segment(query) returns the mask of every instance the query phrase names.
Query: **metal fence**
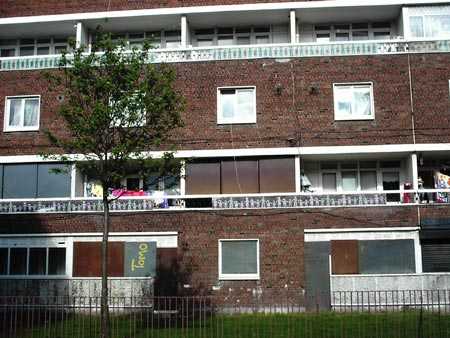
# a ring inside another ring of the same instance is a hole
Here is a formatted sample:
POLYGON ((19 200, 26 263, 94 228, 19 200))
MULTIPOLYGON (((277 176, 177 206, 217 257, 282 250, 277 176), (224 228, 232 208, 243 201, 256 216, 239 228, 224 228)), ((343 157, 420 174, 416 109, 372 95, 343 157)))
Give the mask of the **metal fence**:
MULTIPOLYGON (((166 338, 281 338, 302 337, 315 338, 374 337, 436 338, 450 337, 450 290, 416 291, 392 291, 336 292, 331 294, 330 308, 323 310, 318 307, 305 306, 308 295, 299 295, 298 299, 288 298, 258 299, 243 301, 237 298, 219 297, 119 297, 110 299, 111 328, 111 338, 139 338, 143 337, 166 338)), ((0 297, 0 337, 73 338, 99 338, 100 322, 100 297, 0 297)), ((315 304, 312 299, 321 295, 310 296, 309 304, 315 304)), ((315 300, 318 305, 323 300, 315 300)))

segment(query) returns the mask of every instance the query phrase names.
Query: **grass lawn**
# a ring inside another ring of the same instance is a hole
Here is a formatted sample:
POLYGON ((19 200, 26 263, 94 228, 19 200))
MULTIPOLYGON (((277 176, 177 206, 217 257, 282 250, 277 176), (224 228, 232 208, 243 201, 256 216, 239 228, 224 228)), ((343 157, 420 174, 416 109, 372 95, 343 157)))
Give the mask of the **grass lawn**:
MULTIPOLYGON (((210 318, 193 320, 187 323, 180 318, 172 319, 151 317, 151 314, 142 314, 138 313, 120 316, 112 316, 112 338, 119 338, 277 338, 292 338, 296 337, 315 338, 401 338, 439 338, 450 337, 450 314, 444 315, 437 313, 410 311, 391 313, 351 313, 273 314, 267 315, 261 314, 217 315, 210 318)), ((99 317, 78 314, 69 316, 63 319, 53 320, 49 315, 45 325, 32 329, 22 330, 16 337, 29 338, 99 338, 99 317)))

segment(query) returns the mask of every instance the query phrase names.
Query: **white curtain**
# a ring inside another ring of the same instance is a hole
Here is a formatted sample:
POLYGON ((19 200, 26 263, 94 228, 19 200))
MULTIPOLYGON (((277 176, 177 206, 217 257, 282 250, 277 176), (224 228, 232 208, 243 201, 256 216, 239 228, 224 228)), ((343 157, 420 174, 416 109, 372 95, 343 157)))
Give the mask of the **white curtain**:
POLYGON ((9 126, 20 126, 21 111, 22 101, 21 99, 12 99, 10 100, 9 113, 9 126))
POLYGON ((357 175, 356 171, 351 171, 347 172, 342 172, 342 187, 343 191, 356 191, 357 189, 357 175))
POLYGON ((38 99, 26 99, 24 105, 24 126, 37 126, 38 111, 39 101, 38 99))
POLYGON ((353 115, 371 115, 370 89, 371 88, 354 88, 354 97, 353 112, 352 110, 353 115))

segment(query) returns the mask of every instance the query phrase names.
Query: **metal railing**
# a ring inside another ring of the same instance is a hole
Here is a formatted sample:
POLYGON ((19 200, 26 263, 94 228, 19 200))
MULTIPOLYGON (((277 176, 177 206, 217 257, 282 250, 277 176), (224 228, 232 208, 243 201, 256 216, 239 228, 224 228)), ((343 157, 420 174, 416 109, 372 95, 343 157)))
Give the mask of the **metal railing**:
MULTIPOLYGON (((345 300, 339 303, 340 307, 336 310, 336 305, 327 309, 311 308, 305 307, 306 296, 293 297, 283 300, 282 296, 263 300, 256 298, 249 302, 239 302, 239 298, 206 296, 198 297, 142 297, 138 298, 124 297, 111 298, 109 302, 111 338, 139 338, 143 337, 172 338, 258 338, 263 337, 292 338, 296 337, 321 338, 382 338, 413 338, 417 337, 438 338, 450 337, 450 312, 448 306, 434 303, 433 307, 423 301, 431 291, 404 290, 406 291, 383 291, 387 294, 382 306, 361 306, 359 302, 352 303, 352 299, 364 299, 371 291, 334 293, 331 298, 345 300), (411 294, 410 302, 406 304, 399 301, 399 294, 411 294)), ((100 297, 0 297, 0 322, 1 338, 21 338, 68 337, 93 338, 99 336, 100 324, 100 297)), ((432 292, 448 300, 449 290, 436 290, 432 292)))
MULTIPOLYGON (((373 40, 368 41, 357 41, 318 43, 276 44, 239 46, 201 47, 194 47, 187 49, 165 49, 155 50, 150 53, 148 63, 164 63, 231 60, 271 58, 289 58, 335 56, 376 55, 415 53, 435 53, 450 52, 450 40, 432 40, 418 41, 396 40, 373 40)), ((0 71, 27 70, 39 69, 58 68, 60 63, 61 55, 47 55, 39 56, 10 57, 0 58, 0 71)))
MULTIPOLYGON (((122 197, 111 202, 110 211, 114 213, 121 212, 135 212, 163 210, 210 209, 260 209, 283 208, 319 208, 377 206, 395 205, 400 206, 425 203, 433 203, 446 204, 450 203, 450 189, 427 189, 425 190, 401 190, 346 192, 315 192, 268 194, 233 194, 211 195, 181 195, 122 197)), ((74 198, 46 198, 24 199, 0 199, 0 214, 57 213, 94 213, 103 211, 103 206, 101 198, 89 197, 76 197, 74 198)))

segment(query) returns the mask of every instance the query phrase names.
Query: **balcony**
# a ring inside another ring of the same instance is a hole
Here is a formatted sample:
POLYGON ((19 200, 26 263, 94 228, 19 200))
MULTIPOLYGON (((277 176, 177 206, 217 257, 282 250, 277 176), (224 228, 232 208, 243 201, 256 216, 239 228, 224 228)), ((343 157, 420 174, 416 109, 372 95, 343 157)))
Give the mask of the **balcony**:
MULTIPOLYGON (((415 191, 409 190, 337 193, 298 193, 276 194, 220 195, 174 195, 154 198, 150 196, 138 197, 125 197, 117 199, 111 202, 109 210, 113 213, 159 211, 195 210, 202 209, 206 210, 217 209, 276 209, 299 208, 332 208, 355 207, 394 206, 403 206, 418 205, 422 203, 420 196, 426 193, 450 194, 450 189, 425 189, 415 191), (401 202, 390 202, 395 199, 401 202)), ((84 198, 26 199, 6 199, 0 200, 0 214, 31 214, 70 213, 98 213, 103 212, 102 200, 98 198, 84 198)), ((449 204, 444 202, 429 202, 438 205, 449 204)))
MULTIPOLYGON (((154 63, 197 62, 273 58, 292 58, 315 57, 372 55, 390 55, 414 53, 443 53, 450 52, 450 40, 429 40, 417 41, 395 40, 372 41, 313 43, 283 44, 232 46, 210 47, 197 47, 185 49, 162 49, 153 51, 150 55, 149 62, 154 63)), ((8 57, 0 58, 0 71, 30 70, 58 68, 61 55, 47 55, 37 56, 8 57)))

